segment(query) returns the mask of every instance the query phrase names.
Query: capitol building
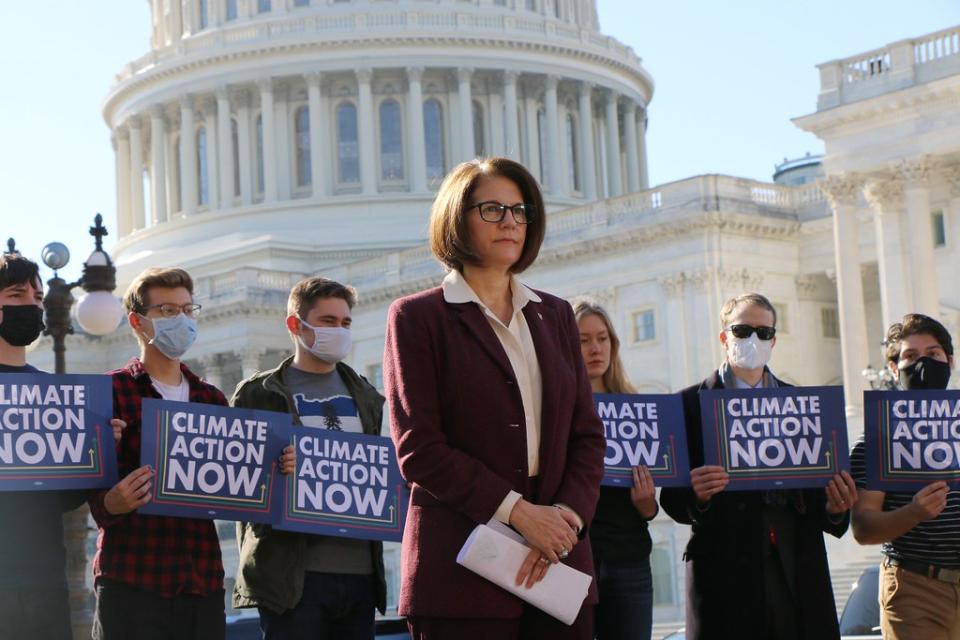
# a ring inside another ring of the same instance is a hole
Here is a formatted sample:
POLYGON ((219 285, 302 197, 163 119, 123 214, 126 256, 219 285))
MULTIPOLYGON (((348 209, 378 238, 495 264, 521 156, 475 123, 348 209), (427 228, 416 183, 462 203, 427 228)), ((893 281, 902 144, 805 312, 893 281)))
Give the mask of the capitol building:
MULTIPOLYGON (((937 316, 960 338, 960 26, 818 65, 821 85, 816 111, 793 122, 823 140, 826 154, 783 163, 770 183, 724 175, 700 175, 668 184, 649 185, 645 137, 655 81, 632 48, 600 33, 595 0, 150 0, 153 29, 149 52, 120 70, 102 108, 116 156, 116 247, 118 293, 147 266, 184 266, 196 279, 196 300, 205 307, 188 364, 229 395, 240 379, 275 364, 292 349, 284 325, 286 297, 293 283, 315 273, 353 285, 359 292, 349 364, 380 387, 386 310, 400 296, 437 284, 445 274, 426 246, 427 215, 438 182, 457 163, 477 156, 505 155, 523 162, 545 186, 547 236, 538 261, 522 278, 529 284, 572 300, 588 297, 606 306, 616 324, 628 373, 641 392, 672 392, 702 379, 721 362, 719 310, 725 300, 743 291, 761 291, 779 309, 778 341, 771 367, 785 379, 803 385, 844 385, 851 438, 862 429, 861 392, 870 385, 862 370, 883 367, 881 343, 885 327, 910 310, 937 316)), ((656 628, 676 627, 684 612, 683 550, 688 531, 661 515, 652 525, 656 628)), ((137 349, 127 327, 103 338, 72 335, 67 342, 70 371, 100 372, 123 364, 137 349)), ((838 602, 844 602, 851 579, 880 556, 875 548, 860 548, 848 537, 829 546, 838 602)), ((396 601, 396 549, 388 552, 392 607, 396 601)), ((50 350, 40 346, 30 358, 43 367, 50 350)))

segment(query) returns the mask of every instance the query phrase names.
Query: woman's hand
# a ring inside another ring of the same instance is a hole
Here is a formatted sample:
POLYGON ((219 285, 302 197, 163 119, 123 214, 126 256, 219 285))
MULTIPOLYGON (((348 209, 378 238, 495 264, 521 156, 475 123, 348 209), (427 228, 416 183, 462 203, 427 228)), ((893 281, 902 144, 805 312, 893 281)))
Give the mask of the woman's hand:
POLYGON ((535 505, 521 498, 515 505, 510 515, 510 524, 521 533, 531 547, 537 550, 552 563, 556 563, 573 549, 577 542, 575 527, 577 526, 576 515, 554 506, 535 505))
POLYGON ((543 579, 552 563, 537 549, 531 548, 516 577, 515 585, 519 586, 525 583, 526 588, 530 588, 535 584, 543 579))
POLYGON ((288 445, 283 449, 282 454, 279 459, 280 468, 280 472, 285 475, 288 475, 295 472, 296 468, 296 455, 294 447, 292 445, 288 445))
POLYGON ((110 420, 112 432, 115 443, 119 443, 122 437, 123 430, 125 429, 127 425, 125 421, 120 419, 114 418, 110 420))
POLYGON ((706 465, 691 470, 691 484, 697 500, 701 505, 707 503, 713 496, 723 491, 729 482, 729 475, 723 467, 714 465, 706 465))
POLYGON ((645 520, 650 520, 656 515, 658 510, 656 500, 656 489, 651 473, 645 465, 633 468, 633 485, 630 491, 631 500, 635 508, 645 520))
POLYGON ((825 490, 827 498, 826 507, 826 512, 831 515, 839 515, 851 509, 858 499, 858 492, 853 479, 847 471, 842 471, 832 478, 825 490))

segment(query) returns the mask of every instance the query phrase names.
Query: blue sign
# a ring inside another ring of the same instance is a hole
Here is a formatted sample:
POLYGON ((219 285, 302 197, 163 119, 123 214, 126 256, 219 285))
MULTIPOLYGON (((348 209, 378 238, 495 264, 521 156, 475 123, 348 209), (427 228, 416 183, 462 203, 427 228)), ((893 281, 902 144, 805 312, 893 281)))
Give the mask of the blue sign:
POLYGON ((732 390, 705 390, 700 393, 705 464, 722 466, 731 475, 727 490, 752 490, 825 487, 831 478, 841 470, 849 470, 846 423, 842 387, 791 387, 787 388, 732 390))
POLYGON ((274 528, 307 533, 363 539, 400 542, 402 535, 408 502, 407 486, 400 474, 393 443, 389 438, 340 431, 299 427, 292 430, 296 456, 296 473, 290 475, 285 484, 284 507, 281 522, 274 528))
POLYGON ((282 479, 276 466, 290 432, 289 414, 264 411, 230 408, 207 404, 176 402, 144 398, 142 411, 141 446, 141 464, 152 465, 156 473, 151 501, 139 508, 139 512, 149 514, 268 523, 279 520, 282 479))
POLYGON ((955 487, 960 486, 960 390, 912 390, 908 391, 869 391, 864 394, 865 428, 865 451, 866 485, 868 489, 888 491, 914 491, 934 481, 947 481, 955 487))
POLYGON ((604 460, 605 470, 601 484, 608 486, 632 487, 633 483, 633 467, 645 465, 658 487, 690 487, 689 469, 682 401, 679 395, 653 394, 594 394, 595 407, 603 423, 607 446, 604 460))
POLYGON ((110 421, 112 414, 112 381, 107 375, 61 375, 22 373, 0 373, 0 491, 50 490, 112 487, 117 481, 117 460, 110 421))

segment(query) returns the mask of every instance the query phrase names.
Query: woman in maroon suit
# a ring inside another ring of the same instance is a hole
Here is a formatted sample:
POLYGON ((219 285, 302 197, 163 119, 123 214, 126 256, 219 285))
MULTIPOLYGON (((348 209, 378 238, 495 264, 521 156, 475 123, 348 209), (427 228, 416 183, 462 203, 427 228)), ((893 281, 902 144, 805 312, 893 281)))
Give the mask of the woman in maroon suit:
POLYGON ((493 518, 510 524, 525 537, 532 549, 517 571, 517 584, 534 585, 558 561, 592 574, 592 558, 584 527, 593 517, 603 470, 604 438, 580 351, 578 330, 570 305, 557 297, 525 287, 515 276, 533 263, 545 234, 543 200, 537 183, 522 165, 503 157, 462 163, 445 178, 431 211, 429 235, 432 251, 450 270, 442 285, 395 301, 388 313, 383 375, 390 404, 391 430, 403 475, 413 486, 403 542, 400 613, 407 616, 414 640, 566 638, 584 640, 591 638, 592 609, 598 598, 593 584, 577 620, 568 627, 456 563, 457 553, 474 527, 493 518))

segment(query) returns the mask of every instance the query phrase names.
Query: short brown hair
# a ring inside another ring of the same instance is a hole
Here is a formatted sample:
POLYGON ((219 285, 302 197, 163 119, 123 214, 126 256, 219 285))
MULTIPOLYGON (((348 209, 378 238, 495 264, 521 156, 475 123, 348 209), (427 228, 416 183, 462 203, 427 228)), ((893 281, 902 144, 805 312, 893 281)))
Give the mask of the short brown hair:
POLYGON ((287 310, 288 315, 295 315, 302 319, 305 311, 312 307, 318 299, 327 298, 340 298, 346 301, 351 311, 356 303, 356 292, 354 288, 348 285, 344 285, 329 279, 317 276, 304 279, 297 283, 291 291, 288 299, 287 310))
POLYGON ((945 327, 935 319, 925 315, 913 313, 905 315, 901 322, 895 323, 888 329, 885 342, 886 348, 886 357, 888 362, 899 363, 900 343, 907 337, 920 334, 932 336, 939 344, 948 357, 952 357, 954 353, 951 336, 945 327))
POLYGON ((133 312, 142 313, 148 305, 148 300, 147 296, 151 288, 175 288, 184 287, 193 297, 193 281, 190 275, 184 270, 180 268, 159 268, 153 267, 143 271, 130 283, 124 295, 123 304, 128 313, 133 312))
POLYGON ((730 320, 733 316, 737 309, 743 306, 759 306, 771 312, 773 316, 773 326, 776 327, 777 319, 777 314, 776 310, 768 298, 758 293, 745 293, 730 299, 723 306, 720 313, 721 328, 726 329, 730 320))
POLYGON ((444 178, 431 209, 428 235, 432 252, 439 261, 449 268, 462 271, 465 264, 475 264, 478 258, 471 248, 466 216, 476 185, 481 177, 504 177, 514 182, 522 194, 524 203, 534 205, 535 212, 530 222, 526 225, 526 236, 521 256, 510 268, 511 273, 520 273, 530 266, 537 257, 545 235, 545 216, 542 193, 535 179, 523 165, 503 156, 483 159, 475 159, 460 164, 444 178))

